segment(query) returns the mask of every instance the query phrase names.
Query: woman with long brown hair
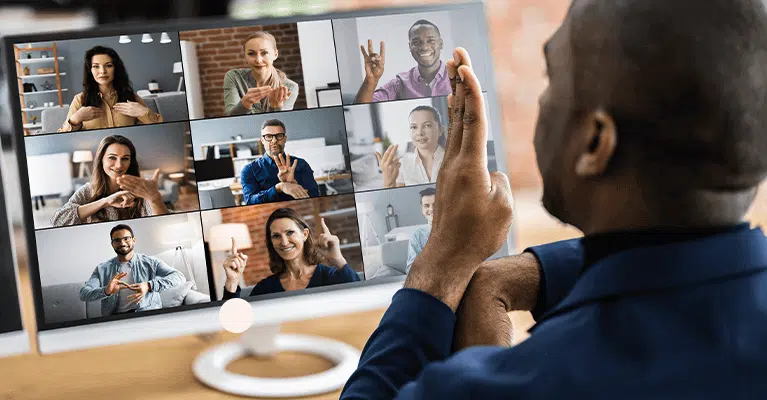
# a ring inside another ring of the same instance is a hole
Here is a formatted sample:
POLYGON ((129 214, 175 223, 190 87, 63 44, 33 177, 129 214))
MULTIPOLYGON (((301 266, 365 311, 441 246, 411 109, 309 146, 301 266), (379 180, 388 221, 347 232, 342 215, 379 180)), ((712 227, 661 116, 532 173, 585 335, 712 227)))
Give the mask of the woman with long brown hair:
POLYGON ((96 46, 87 51, 84 57, 83 76, 83 91, 75 96, 70 106, 67 118, 59 132, 66 132, 128 126, 139 124, 150 124, 164 122, 160 114, 153 112, 135 92, 131 84, 126 67, 116 51, 110 47, 96 46))
POLYGON ((132 142, 124 136, 112 135, 102 139, 97 150, 91 180, 77 190, 65 205, 57 210, 52 217, 52 225, 57 226, 76 225, 76 224, 118 220, 165 214, 169 212, 157 187, 158 169, 151 180, 141 179, 136 150, 132 142))
POLYGON ((275 68, 273 64, 279 54, 275 37, 268 32, 260 31, 249 36, 243 43, 245 58, 248 67, 229 70, 224 77, 224 99, 226 115, 256 114, 273 111, 292 110, 299 93, 299 85, 287 77, 285 73, 275 68))
MULTIPOLYGON (((360 277, 349 265, 340 250, 340 239, 331 233, 323 219, 321 220, 323 231, 315 240, 312 230, 302 216, 292 209, 282 208, 272 212, 266 223, 266 243, 270 261, 269 265, 272 275, 262 280, 254 287, 249 296, 299 290, 315 287, 359 281, 360 277)), ((224 262, 226 277, 223 299, 241 297, 239 282, 246 265, 248 257, 244 254, 237 251, 236 244, 233 239, 231 254, 224 262)))

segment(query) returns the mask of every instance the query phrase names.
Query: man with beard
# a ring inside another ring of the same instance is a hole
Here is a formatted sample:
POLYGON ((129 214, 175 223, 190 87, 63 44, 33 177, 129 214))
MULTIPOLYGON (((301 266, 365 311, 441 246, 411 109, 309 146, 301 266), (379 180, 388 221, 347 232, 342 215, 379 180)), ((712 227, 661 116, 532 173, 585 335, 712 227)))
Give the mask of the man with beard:
POLYGON ((285 124, 276 118, 263 122, 261 129, 261 141, 266 151, 266 155, 245 166, 241 173, 241 179, 244 201, 249 205, 316 197, 320 195, 318 186, 314 178, 314 172, 305 160, 297 157, 292 157, 284 152, 287 139, 285 124))
POLYGON ((134 248, 136 241, 132 229, 128 225, 120 224, 112 228, 110 234, 112 247, 117 256, 97 266, 89 280, 80 289, 80 301, 101 301, 102 316, 158 309, 162 308, 159 292, 165 291, 183 283, 186 279, 184 275, 157 258, 134 252, 134 248))
POLYGON ((381 87, 377 88, 380 79, 384 72, 385 56, 385 44, 381 41, 379 53, 374 53, 372 41, 368 39, 368 51, 366 52, 364 46, 360 46, 365 65, 365 77, 356 97, 355 103, 363 103, 442 96, 446 96, 452 92, 446 66, 440 59, 443 42, 439 28, 432 22, 425 20, 417 20, 408 31, 410 52, 417 65, 406 72, 399 73, 392 79, 381 87))

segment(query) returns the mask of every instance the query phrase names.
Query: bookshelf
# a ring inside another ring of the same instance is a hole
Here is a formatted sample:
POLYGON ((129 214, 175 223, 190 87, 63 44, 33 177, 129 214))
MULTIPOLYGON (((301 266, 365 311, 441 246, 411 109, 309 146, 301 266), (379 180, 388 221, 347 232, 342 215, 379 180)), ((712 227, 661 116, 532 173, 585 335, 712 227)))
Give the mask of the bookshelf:
POLYGON ((33 134, 42 129, 42 111, 46 109, 69 107, 64 102, 63 94, 69 89, 62 88, 61 77, 66 76, 66 72, 61 71, 60 62, 65 61, 64 57, 59 55, 57 46, 55 42, 51 42, 50 46, 33 45, 32 43, 14 45, 14 50, 17 78, 19 82, 19 92, 24 132, 25 136, 33 134), (36 85, 46 82, 48 78, 55 81, 55 89, 39 90, 36 85), (45 106, 50 94, 56 94, 58 102, 53 102, 54 106, 45 106), (37 90, 25 91, 25 84, 32 84, 37 90), (29 107, 32 102, 37 103, 35 107, 29 107))

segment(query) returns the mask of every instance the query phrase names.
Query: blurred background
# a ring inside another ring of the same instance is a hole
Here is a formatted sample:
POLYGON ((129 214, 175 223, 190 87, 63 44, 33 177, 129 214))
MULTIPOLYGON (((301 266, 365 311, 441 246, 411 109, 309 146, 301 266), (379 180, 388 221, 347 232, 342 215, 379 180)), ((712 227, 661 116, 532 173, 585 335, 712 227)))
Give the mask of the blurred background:
MULTIPOLYGON (((536 165, 532 142, 537 114, 537 97, 545 86, 542 45, 563 19, 569 5, 570 0, 485 0, 486 11, 497 96, 500 106, 500 133, 505 137, 506 167, 513 187, 515 200, 515 228, 517 252, 530 246, 562 239, 580 236, 580 232, 551 218, 540 205, 541 182, 536 165)), ((211 17, 252 18, 270 15, 309 14, 395 6, 410 6, 447 3, 452 1, 428 0, 134 0, 129 2, 120 0, 58 0, 38 1, 4 0, 0 6, 0 35, 80 29, 107 24, 111 25, 143 21, 211 17)), ((3 146, 6 192, 17 193, 14 177, 15 155, 10 152, 10 120, 5 109, 0 109, 0 140, 3 146)), ((764 186, 749 216, 754 225, 767 226, 767 199, 764 186)), ((16 222, 20 222, 21 199, 9 198, 9 208, 16 222)), ((8 99, 7 88, 0 87, 0 95, 8 99)), ((521 325, 532 321, 521 317, 521 325)))

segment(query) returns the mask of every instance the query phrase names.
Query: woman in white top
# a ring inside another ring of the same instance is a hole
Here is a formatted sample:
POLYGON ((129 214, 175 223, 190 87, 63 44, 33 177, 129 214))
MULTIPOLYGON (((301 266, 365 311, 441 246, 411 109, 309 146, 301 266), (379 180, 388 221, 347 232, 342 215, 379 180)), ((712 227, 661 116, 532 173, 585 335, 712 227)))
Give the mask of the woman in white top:
POLYGON ((416 150, 412 153, 407 153, 400 158, 397 154, 398 145, 391 146, 382 154, 375 152, 383 172, 384 188, 432 183, 436 182, 437 176, 445 154, 445 129, 439 111, 431 106, 421 105, 410 111, 409 118, 411 139, 416 150))

